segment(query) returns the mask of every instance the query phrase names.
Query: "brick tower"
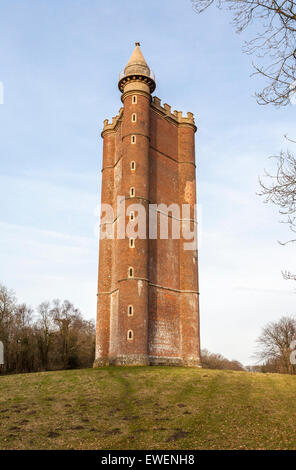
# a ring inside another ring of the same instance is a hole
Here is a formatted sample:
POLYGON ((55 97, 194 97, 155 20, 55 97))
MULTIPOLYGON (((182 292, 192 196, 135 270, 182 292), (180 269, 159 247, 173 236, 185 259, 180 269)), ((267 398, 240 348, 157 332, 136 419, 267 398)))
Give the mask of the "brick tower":
POLYGON ((186 222, 194 233, 196 226, 195 214, 196 192, 194 136, 196 131, 193 114, 188 112, 185 118, 180 111, 171 112, 171 107, 165 103, 162 107, 160 98, 151 96, 156 86, 154 77, 141 52, 140 44, 136 42, 136 47, 119 80, 123 106, 110 123, 105 119, 102 133, 103 143, 102 189, 101 204, 109 204, 113 211, 107 222, 101 223, 101 231, 110 230, 114 235, 100 238, 96 351, 95 367, 107 365, 167 365, 200 366, 198 268, 197 249, 183 249, 187 239, 182 232, 180 237, 164 237, 159 235, 161 219, 166 221, 169 234, 174 223, 179 222, 181 229, 186 222), (125 228, 130 224, 135 226, 140 212, 145 226, 145 236, 131 238, 126 235, 125 228), (182 210, 178 215, 161 209, 172 204, 182 209, 185 204, 189 210, 184 217, 182 210), (151 229, 150 215, 155 211, 157 233, 151 229))

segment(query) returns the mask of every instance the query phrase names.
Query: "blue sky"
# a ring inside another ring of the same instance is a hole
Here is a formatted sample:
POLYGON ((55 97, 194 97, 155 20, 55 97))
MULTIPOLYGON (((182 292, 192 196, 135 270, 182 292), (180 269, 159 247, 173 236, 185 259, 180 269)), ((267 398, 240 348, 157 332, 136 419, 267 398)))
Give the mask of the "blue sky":
POLYGON ((202 346, 248 364, 254 362, 252 356, 261 327, 285 314, 296 314, 294 285, 282 279, 281 269, 294 269, 294 245, 282 247, 276 241, 289 238, 288 228, 281 223, 276 209, 265 205, 257 195, 259 174, 274 165, 268 157, 287 147, 284 134, 292 136, 295 129, 295 105, 280 109, 259 106, 252 95, 263 83, 258 77, 250 78, 252 57, 242 54, 241 45, 252 31, 239 36, 233 30, 228 13, 213 8, 199 16, 192 9, 190 0, 153 0, 146 2, 131 0, 115 0, 108 2, 97 0, 1 0, 0 79, 4 86, 4 104, 0 105, 1 204, 0 223, 0 281, 17 292, 18 298, 34 307, 47 298, 67 298, 75 303, 87 318, 95 318, 98 250, 94 227, 96 223, 95 210, 99 199, 102 146, 100 135, 103 120, 116 115, 121 104, 117 83, 118 74, 128 61, 136 41, 141 41, 144 56, 156 75, 157 87, 155 94, 175 109, 195 112, 197 126, 198 197, 200 206, 200 277, 202 346))

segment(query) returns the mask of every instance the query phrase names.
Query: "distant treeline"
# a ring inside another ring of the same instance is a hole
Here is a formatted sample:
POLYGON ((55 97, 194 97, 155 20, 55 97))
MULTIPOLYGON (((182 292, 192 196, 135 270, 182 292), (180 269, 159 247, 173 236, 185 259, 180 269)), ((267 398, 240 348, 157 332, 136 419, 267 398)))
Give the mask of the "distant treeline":
POLYGON ((68 301, 53 300, 52 302, 42 302, 35 312, 25 304, 18 304, 14 292, 0 284, 0 340, 4 345, 4 366, 0 366, 0 373, 11 373, 30 372, 87 367, 91 367, 94 359, 95 341, 95 329, 94 322, 83 319, 81 312, 68 301))
POLYGON ((201 359, 202 367, 208 369, 223 369, 241 371, 245 371, 244 367, 239 361, 235 360, 229 360, 220 354, 212 353, 207 350, 208 349, 203 349, 201 352, 201 359))
MULTIPOLYGON (((4 366, 0 366, 0 373, 15 373, 92 367, 94 359, 95 347, 95 327, 94 322, 83 318, 81 313, 73 304, 66 300, 62 302, 57 299, 50 302, 42 302, 38 307, 35 312, 25 304, 18 303, 14 292, 0 284, 0 340, 4 345, 4 366)), ((271 322, 264 327, 257 341, 258 348, 255 355, 261 364, 244 367, 238 360, 229 360, 220 354, 212 353, 205 349, 201 350, 201 359, 202 367, 210 369, 223 369, 255 372, 296 374, 296 366, 291 363, 291 354, 296 348, 291 349, 292 341, 296 341, 296 319, 292 316, 283 316, 276 322, 271 322)))
POLYGON ((243 370, 250 372, 296 374, 296 366, 294 363, 296 359, 296 318, 293 316, 282 316, 278 321, 269 323, 263 328, 259 337, 256 342, 258 347, 253 356, 261 364, 247 366, 245 367, 239 362, 235 360, 230 361, 220 354, 211 353, 205 349, 201 351, 201 359, 203 368, 216 369, 243 370))

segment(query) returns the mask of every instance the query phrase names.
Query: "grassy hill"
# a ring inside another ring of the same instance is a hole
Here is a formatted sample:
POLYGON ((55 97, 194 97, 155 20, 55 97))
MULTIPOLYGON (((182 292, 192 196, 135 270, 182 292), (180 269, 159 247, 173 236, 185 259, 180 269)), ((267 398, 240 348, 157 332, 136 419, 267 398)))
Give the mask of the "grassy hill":
POLYGON ((159 367, 131 368, 109 368, 0 376, 0 449, 211 449, 296 449, 295 427, 296 423, 296 377, 276 374, 257 374, 238 372, 159 367))

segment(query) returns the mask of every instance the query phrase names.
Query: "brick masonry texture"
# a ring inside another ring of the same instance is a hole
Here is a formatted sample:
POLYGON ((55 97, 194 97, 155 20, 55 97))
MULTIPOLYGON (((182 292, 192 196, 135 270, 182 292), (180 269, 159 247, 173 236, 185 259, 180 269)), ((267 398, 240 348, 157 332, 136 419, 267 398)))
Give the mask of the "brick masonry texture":
MULTIPOLYGON (((198 263, 197 252, 183 249, 183 239, 135 240, 135 248, 130 248, 128 239, 100 240, 98 288, 98 302, 96 336, 96 352, 95 367, 107 365, 155 365, 200 366, 198 274, 198 263), (134 278, 128 279, 128 267, 134 268, 134 278), (128 315, 128 308, 133 305, 133 315, 128 315), (131 329, 133 338, 128 340, 128 333, 131 329)), ((137 76, 128 81, 127 85, 122 87, 123 93, 122 97, 123 107, 110 124, 106 119, 102 133, 103 139, 102 190, 101 201, 112 205, 116 214, 117 196, 125 196, 126 208, 135 203, 141 203, 148 210, 148 204, 190 204, 192 211, 190 217, 194 219, 194 207, 196 199, 195 159, 194 136, 196 129, 191 112, 184 118, 180 112, 172 113, 169 105, 162 106, 158 97, 151 98, 150 87, 137 76), (130 187, 135 187, 135 198, 130 198, 130 187), (136 144, 131 143, 131 135, 136 135, 136 144), (131 161, 136 163, 135 171, 131 170, 131 161), (136 122, 131 121, 135 112, 136 122), (135 95, 137 103, 132 103, 135 95)), ((169 217, 169 230, 172 221, 169 217)))

